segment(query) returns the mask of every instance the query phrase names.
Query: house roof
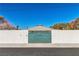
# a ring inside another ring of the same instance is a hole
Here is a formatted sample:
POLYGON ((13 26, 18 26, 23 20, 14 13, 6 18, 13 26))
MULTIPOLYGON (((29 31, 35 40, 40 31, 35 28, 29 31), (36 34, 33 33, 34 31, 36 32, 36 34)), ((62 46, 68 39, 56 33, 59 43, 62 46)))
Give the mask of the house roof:
POLYGON ((47 28, 42 25, 38 25, 36 26, 27 30, 31 31, 50 31, 51 29, 52 28, 47 28))

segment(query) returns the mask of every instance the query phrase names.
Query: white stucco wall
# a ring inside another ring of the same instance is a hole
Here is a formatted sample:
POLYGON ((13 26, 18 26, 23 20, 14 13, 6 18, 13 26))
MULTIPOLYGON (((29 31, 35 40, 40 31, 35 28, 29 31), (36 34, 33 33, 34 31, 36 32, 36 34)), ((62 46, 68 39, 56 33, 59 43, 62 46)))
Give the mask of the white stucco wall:
MULTIPOLYGON (((0 43, 28 43, 28 30, 0 30, 0 43)), ((79 30, 54 30, 50 31, 52 32, 52 44, 61 43, 79 43, 79 30)))
POLYGON ((11 43, 15 44, 14 43, 16 44, 21 43, 28 43, 28 30, 0 30, 0 43, 9 43, 7 44, 11 43))
POLYGON ((52 30, 52 44, 61 43, 70 43, 68 44, 73 43, 79 43, 79 30, 52 30))

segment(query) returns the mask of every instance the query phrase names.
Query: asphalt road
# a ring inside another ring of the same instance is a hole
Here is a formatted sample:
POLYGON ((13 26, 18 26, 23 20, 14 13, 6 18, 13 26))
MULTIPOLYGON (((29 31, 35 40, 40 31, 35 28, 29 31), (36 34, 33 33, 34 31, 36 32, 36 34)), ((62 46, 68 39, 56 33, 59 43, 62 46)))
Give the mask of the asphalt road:
POLYGON ((79 56, 79 48, 0 48, 0 56, 79 56))

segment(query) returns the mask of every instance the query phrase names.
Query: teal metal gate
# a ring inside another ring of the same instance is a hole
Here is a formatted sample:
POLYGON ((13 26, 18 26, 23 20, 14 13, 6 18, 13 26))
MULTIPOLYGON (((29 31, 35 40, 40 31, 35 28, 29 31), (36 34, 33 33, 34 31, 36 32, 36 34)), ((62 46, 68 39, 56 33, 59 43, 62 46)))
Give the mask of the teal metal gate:
POLYGON ((29 31, 28 36, 28 42, 31 43, 51 43, 51 31, 29 31))

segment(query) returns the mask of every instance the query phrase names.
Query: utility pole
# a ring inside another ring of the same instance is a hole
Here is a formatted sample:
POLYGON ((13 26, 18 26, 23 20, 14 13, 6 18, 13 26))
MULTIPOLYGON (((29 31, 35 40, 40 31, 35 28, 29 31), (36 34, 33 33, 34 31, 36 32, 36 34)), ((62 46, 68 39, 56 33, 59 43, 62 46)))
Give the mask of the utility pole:
POLYGON ((19 30, 19 26, 16 26, 16 29, 19 30))

